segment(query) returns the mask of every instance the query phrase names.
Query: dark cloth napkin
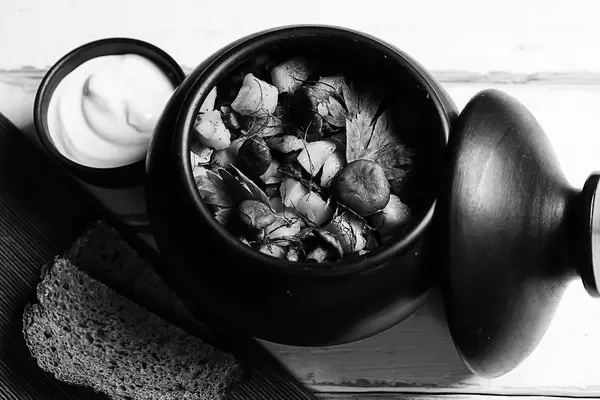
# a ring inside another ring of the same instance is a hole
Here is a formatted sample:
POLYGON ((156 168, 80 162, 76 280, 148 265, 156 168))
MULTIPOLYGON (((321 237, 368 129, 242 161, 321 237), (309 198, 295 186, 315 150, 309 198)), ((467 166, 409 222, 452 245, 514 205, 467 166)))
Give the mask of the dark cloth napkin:
MULTIPOLYGON (((94 221, 106 217, 104 210, 84 191, 73 181, 65 176, 55 163, 51 160, 5 117, 0 114, 0 398, 10 400, 59 400, 106 399, 90 390, 64 384, 38 368, 36 362, 30 355, 22 335, 22 316, 25 305, 35 298, 35 291, 42 265, 52 261, 55 255, 63 253, 94 221)), ((226 333, 228 343, 234 341, 239 344, 233 355, 250 365, 250 375, 228 396, 233 400, 259 400, 266 399, 297 400, 316 399, 313 395, 305 388, 257 341, 232 330, 226 333)))

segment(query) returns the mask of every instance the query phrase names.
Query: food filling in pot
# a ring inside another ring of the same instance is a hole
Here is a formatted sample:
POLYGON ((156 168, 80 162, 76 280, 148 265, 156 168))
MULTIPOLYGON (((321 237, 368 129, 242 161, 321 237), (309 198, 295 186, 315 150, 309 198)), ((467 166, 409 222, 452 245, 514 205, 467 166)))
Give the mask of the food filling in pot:
POLYGON ((297 56, 275 64, 266 56, 249 66, 232 72, 211 90, 198 113, 191 142, 191 166, 197 187, 204 202, 213 211, 215 219, 248 246, 273 257, 298 262, 324 262, 365 255, 388 242, 408 226, 411 219, 411 210, 402 197, 402 187, 406 177, 411 173, 416 152, 403 141, 401 125, 394 122, 394 106, 385 100, 390 97, 384 86, 355 81, 342 72, 322 75, 311 61, 297 56))

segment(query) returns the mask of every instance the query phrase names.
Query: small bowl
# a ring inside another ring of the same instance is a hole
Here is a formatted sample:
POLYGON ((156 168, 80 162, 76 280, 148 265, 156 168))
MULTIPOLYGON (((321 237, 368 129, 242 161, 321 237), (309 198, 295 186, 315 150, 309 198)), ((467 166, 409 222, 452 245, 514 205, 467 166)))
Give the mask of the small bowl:
POLYGON ((200 315, 208 309, 230 323, 259 338, 284 344, 318 346, 345 343, 373 335, 396 324, 410 315, 422 305, 438 274, 431 228, 441 175, 442 158, 452 122, 457 114, 456 107, 443 89, 425 69, 403 52, 380 40, 356 31, 330 26, 292 26, 265 31, 244 38, 219 51, 195 69, 180 86, 163 113, 151 142, 147 162, 147 194, 149 218, 164 264, 157 267, 160 274, 200 315), (361 71, 362 77, 376 80, 382 76, 389 89, 408 96, 422 129, 411 143, 421 151, 411 205, 415 215, 412 224, 389 246, 356 259, 344 259, 335 263, 314 265, 287 262, 267 256, 249 248, 218 224, 202 200, 195 185, 190 165, 190 139, 197 112, 212 87, 235 68, 261 54, 274 54, 281 58, 300 54, 317 59, 324 57, 336 61, 339 69, 361 71))
POLYGON ((45 75, 37 92, 34 104, 34 121, 39 138, 45 150, 69 171, 78 178, 89 184, 100 187, 109 188, 121 188, 135 186, 143 183, 145 176, 145 159, 123 166, 108 168, 97 168, 80 164, 66 157, 55 147, 48 130, 47 115, 50 101, 55 90, 63 78, 86 61, 102 56, 125 54, 137 54, 146 58, 154 63, 164 72, 175 88, 184 80, 185 74, 177 62, 162 50, 151 44, 139 40, 127 38, 109 38, 88 43, 71 51, 54 64, 45 75))

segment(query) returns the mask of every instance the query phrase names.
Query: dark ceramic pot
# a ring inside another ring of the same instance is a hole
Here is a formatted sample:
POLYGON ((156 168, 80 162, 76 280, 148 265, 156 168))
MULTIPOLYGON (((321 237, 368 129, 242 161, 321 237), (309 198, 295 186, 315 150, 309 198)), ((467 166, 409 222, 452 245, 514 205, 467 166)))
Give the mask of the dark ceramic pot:
POLYGON ((346 29, 322 26, 296 26, 265 31, 242 39, 221 50, 197 67, 178 88, 157 125, 147 158, 148 192, 148 211, 155 238, 165 264, 159 271, 170 286, 191 303, 218 315, 229 323, 256 337, 284 344, 317 346, 339 344, 371 336, 400 322, 421 306, 438 275, 431 228, 440 177, 440 164, 452 121, 457 116, 456 108, 443 89, 423 67, 398 49, 375 38, 346 29), (412 225, 389 246, 358 259, 318 265, 292 263, 266 256, 245 246, 218 224, 202 201, 195 186, 190 165, 190 138, 196 116, 210 89, 235 68, 261 54, 268 54, 277 58, 300 54, 335 65, 334 71, 346 72, 364 81, 374 82, 382 77, 388 89, 410 99, 414 124, 418 124, 419 132, 409 144, 420 151, 409 202, 415 216, 412 225))
POLYGON ((166 53, 155 46, 143 41, 127 38, 109 38, 88 43, 73 50, 64 56, 51 67, 44 77, 37 92, 34 104, 34 121, 39 139, 46 151, 68 171, 81 180, 92 185, 105 188, 123 188, 143 184, 145 180, 145 159, 131 164, 113 168, 96 168, 83 165, 73 161, 57 150, 48 131, 48 122, 47 117, 49 104, 53 94, 62 79, 82 64, 96 57, 111 55, 128 54, 135 54, 145 57, 159 67, 176 87, 183 81, 185 75, 179 64, 166 53))

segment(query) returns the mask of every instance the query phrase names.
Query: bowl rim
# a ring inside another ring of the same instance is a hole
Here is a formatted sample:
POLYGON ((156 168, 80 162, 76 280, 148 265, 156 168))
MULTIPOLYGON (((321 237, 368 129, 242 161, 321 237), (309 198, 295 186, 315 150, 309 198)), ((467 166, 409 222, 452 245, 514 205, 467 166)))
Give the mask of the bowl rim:
POLYGON ((42 79, 35 96, 33 108, 33 119, 37 135, 44 149, 70 172, 87 183, 100 187, 119 188, 141 184, 145 178, 145 165, 147 154, 141 159, 132 163, 114 167, 105 168, 93 167, 78 163, 62 154, 53 143, 47 128, 47 111, 44 112, 60 82, 75 69, 84 63, 98 57, 123 54, 137 54, 150 60, 162 70, 173 85, 175 90, 184 80, 186 75, 180 65, 167 53, 153 44, 137 39, 125 37, 111 37, 92 41, 84 44, 68 52, 50 67, 42 79))
POLYGON ((287 275, 317 277, 332 277, 349 276, 375 270, 393 258, 397 258, 414 244, 432 224, 438 196, 434 196, 431 204, 420 220, 394 242, 366 255, 356 258, 317 264, 283 260, 263 254, 240 242, 237 238, 218 223, 202 200, 194 182, 190 160, 190 138, 195 118, 202 103, 212 88, 230 71, 258 50, 271 44, 284 42, 290 38, 309 37, 319 37, 337 35, 342 38, 360 41, 365 45, 375 46, 388 55, 393 57, 400 67, 405 68, 414 79, 421 84, 433 103, 441 122, 441 130, 443 134, 443 146, 447 145, 450 132, 450 120, 449 111, 444 104, 443 94, 436 89, 436 81, 421 65, 395 46, 371 35, 344 27, 331 25, 304 24, 302 25, 289 25, 263 30, 238 40, 214 55, 202 71, 195 71, 190 75, 194 80, 182 104, 175 128, 174 144, 177 155, 175 162, 184 192, 193 202, 195 217, 207 221, 208 225, 229 248, 235 249, 245 258, 250 259, 253 265, 259 265, 268 272, 287 275))

